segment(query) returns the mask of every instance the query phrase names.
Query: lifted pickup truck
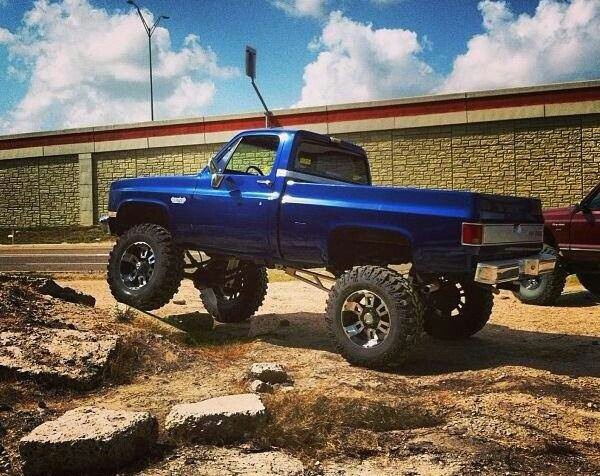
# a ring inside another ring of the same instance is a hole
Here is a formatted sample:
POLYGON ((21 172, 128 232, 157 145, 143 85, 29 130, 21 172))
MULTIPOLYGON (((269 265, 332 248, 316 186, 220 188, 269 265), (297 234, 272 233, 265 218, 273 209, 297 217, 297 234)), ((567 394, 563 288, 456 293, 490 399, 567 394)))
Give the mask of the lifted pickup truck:
POLYGON ((569 207, 547 209, 543 212, 545 221, 544 240, 545 244, 544 251, 557 257, 557 263, 553 272, 542 276, 529 277, 520 283, 519 289, 515 294, 522 302, 541 305, 550 305, 554 304, 563 291, 567 276, 571 274, 576 274, 581 284, 596 297, 600 299, 600 183, 579 203, 569 207))
POLYGON ((543 226, 540 200, 464 192, 372 186, 367 156, 362 148, 335 138, 304 131, 265 129, 240 133, 227 143, 196 176, 155 177, 120 180, 111 185, 107 223, 113 234, 120 236, 108 260, 108 282, 116 300, 146 311, 163 306, 174 296, 184 276, 192 279, 208 312, 219 322, 238 322, 250 318, 262 304, 267 290, 267 267, 277 267, 329 293, 325 322, 339 352, 352 363, 373 367, 401 361, 410 354, 423 330, 440 339, 467 338, 482 329, 490 316, 495 288, 528 276, 535 276, 552 271, 556 258, 542 254, 543 226), (410 273, 402 275, 389 266, 410 263, 410 273), (311 271, 323 267, 330 273, 311 271), (200 260, 189 251, 201 252, 200 260))

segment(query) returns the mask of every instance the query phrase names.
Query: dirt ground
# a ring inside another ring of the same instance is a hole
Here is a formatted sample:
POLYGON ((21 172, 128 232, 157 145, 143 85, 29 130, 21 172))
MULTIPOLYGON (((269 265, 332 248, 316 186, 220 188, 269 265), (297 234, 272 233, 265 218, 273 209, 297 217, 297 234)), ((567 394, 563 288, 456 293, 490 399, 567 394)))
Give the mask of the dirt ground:
MULTIPOLYGON (((166 446, 133 472, 148 474, 352 474, 437 474, 600 474, 600 305, 579 286, 569 286, 556 307, 524 306, 506 291, 496 297, 491 322, 476 336, 463 342, 442 342, 425 337, 410 361, 388 372, 351 367, 334 350, 327 337, 323 316, 326 294, 298 281, 271 282, 266 302, 255 318, 275 315, 286 324, 271 334, 252 339, 247 337, 249 324, 219 325, 213 330, 181 331, 162 321, 177 322, 172 316, 203 309, 197 292, 189 283, 184 283, 174 302, 155 312, 156 318, 138 313, 128 322, 115 324, 115 303, 104 280, 71 280, 60 282, 97 298, 96 311, 80 310, 76 320, 84 326, 116 326, 144 333, 138 344, 140 366, 128 370, 128 378, 113 381, 92 392, 33 393, 31 401, 23 400, 16 406, 39 419, 39 398, 43 398, 44 413, 53 415, 81 405, 151 411, 162 422, 172 405, 246 390, 245 374, 253 362, 266 361, 283 363, 293 379, 293 387, 264 397, 272 422, 251 444, 232 448, 191 447, 175 449, 166 446)), ((178 326, 190 330, 193 323, 178 326)))

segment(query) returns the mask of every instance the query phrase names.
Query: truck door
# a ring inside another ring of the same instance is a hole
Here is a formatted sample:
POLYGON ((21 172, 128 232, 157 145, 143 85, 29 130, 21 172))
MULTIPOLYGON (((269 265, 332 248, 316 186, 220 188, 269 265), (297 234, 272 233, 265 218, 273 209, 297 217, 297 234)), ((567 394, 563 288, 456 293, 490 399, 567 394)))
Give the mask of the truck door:
POLYGON ((598 188, 593 195, 585 199, 582 203, 582 209, 573 214, 570 228, 571 232, 570 247, 571 257, 577 261, 594 262, 600 263, 600 188, 598 188))
POLYGON ((252 134, 242 138, 231 155, 226 159, 227 163, 221 164, 224 176, 220 185, 206 193, 198 192, 195 198, 195 207, 196 235, 201 245, 221 251, 252 255, 268 254, 276 247, 274 229, 278 204, 278 195, 272 188, 274 177, 274 164, 279 146, 279 136, 275 134, 252 134))

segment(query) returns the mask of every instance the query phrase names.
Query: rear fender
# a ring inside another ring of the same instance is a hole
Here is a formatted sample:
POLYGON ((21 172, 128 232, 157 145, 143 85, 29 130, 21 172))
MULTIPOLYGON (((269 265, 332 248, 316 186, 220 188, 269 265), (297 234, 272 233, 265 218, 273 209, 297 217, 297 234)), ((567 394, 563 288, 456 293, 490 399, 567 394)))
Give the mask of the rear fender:
POLYGON ((327 250, 327 260, 330 265, 347 268, 351 266, 365 264, 398 264, 410 262, 412 258, 412 240, 409 234, 404 230, 380 227, 340 226, 331 231, 328 237, 327 250))

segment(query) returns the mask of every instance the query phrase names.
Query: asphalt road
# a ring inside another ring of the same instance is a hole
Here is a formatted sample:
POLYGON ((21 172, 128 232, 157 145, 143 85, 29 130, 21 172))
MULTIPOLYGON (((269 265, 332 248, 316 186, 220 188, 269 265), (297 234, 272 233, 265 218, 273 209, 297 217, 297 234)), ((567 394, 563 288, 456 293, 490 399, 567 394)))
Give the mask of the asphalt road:
POLYGON ((58 245, 0 245, 0 272, 80 272, 105 271, 111 244, 75 244, 71 245, 65 244, 58 245))

